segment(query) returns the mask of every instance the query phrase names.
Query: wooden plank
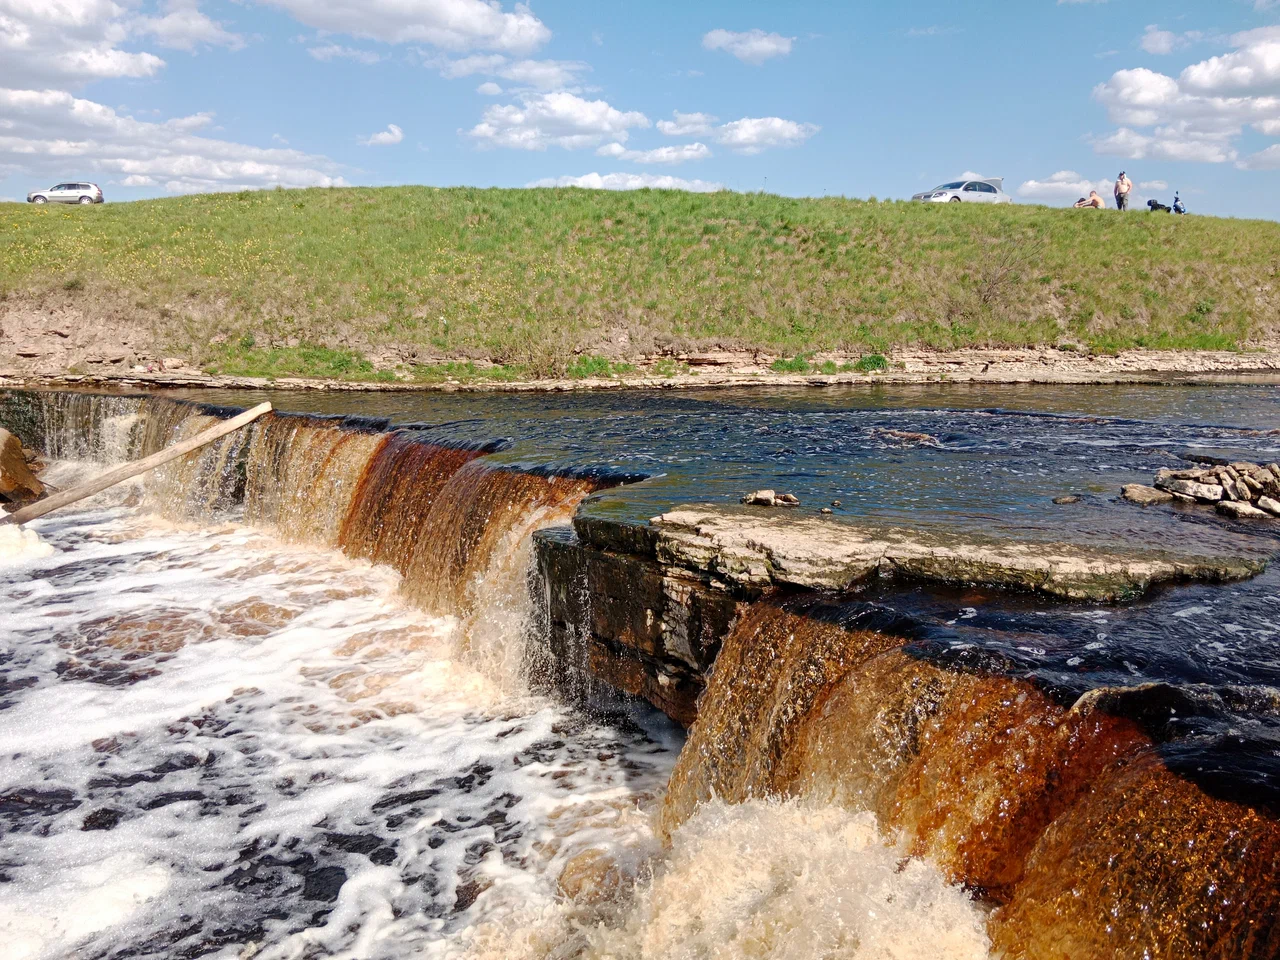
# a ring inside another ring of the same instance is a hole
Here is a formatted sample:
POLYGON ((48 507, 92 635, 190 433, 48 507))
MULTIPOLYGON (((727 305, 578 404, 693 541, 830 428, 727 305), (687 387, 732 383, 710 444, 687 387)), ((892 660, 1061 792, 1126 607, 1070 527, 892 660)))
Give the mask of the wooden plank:
POLYGON ((226 420, 194 437, 179 442, 151 456, 119 466, 78 487, 58 493, 24 507, 1 519, 0 524, 23 524, 98 493, 126 480, 155 468, 206 445, 247 425, 272 410, 270 402, 261 404, 234 417, 226 420))

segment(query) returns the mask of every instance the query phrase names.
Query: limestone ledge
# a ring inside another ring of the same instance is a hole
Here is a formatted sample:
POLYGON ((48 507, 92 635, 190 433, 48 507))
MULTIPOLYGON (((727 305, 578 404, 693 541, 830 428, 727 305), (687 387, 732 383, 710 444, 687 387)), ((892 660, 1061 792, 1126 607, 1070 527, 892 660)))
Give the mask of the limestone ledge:
POLYGON ((657 563, 709 576, 737 592, 756 592, 773 587, 842 591, 874 575, 899 575, 943 584, 984 586, 1036 591, 1067 599, 1112 602, 1134 599, 1157 583, 1182 580, 1233 581, 1252 577, 1265 570, 1266 561, 1250 557, 1193 555, 1153 549, 1107 550, 1071 544, 1016 541, 938 529, 771 514, 761 510, 695 506, 678 509, 654 518, 645 534, 631 533, 632 537, 648 539, 657 563))

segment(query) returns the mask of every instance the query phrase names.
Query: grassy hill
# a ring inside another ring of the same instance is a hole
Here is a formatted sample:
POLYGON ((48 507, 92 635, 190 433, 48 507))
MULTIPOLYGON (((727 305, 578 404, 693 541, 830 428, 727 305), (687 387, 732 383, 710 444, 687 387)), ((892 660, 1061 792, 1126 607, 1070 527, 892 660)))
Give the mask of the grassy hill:
POLYGON ((827 350, 875 353, 906 344, 939 348, 1057 344, 1105 352, 1136 346, 1185 349, 1236 348, 1280 330, 1280 223, 1016 206, 935 205, 729 193, 402 188, 267 191, 195 196, 85 208, 0 204, 0 311, 73 305, 87 318, 128 315, 157 350, 224 372, 369 376, 369 357, 406 375, 431 357, 496 361, 496 376, 561 373, 573 363, 610 364, 662 350, 730 348, 787 356, 827 350))

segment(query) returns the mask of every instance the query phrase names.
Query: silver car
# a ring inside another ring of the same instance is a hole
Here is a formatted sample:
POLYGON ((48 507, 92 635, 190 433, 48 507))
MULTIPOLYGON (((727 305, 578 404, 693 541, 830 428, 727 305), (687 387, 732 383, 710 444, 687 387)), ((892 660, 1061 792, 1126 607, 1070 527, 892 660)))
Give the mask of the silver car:
POLYGON ((105 202, 103 192, 97 184, 83 182, 64 182, 45 190, 28 193, 27 199, 29 203, 43 204, 48 202, 89 204, 105 202))
POLYGON ((1013 203, 1012 198, 1003 192, 1003 178, 988 178, 973 180, 962 180, 944 184, 933 189, 914 195, 911 200, 919 202, 956 202, 1013 203))

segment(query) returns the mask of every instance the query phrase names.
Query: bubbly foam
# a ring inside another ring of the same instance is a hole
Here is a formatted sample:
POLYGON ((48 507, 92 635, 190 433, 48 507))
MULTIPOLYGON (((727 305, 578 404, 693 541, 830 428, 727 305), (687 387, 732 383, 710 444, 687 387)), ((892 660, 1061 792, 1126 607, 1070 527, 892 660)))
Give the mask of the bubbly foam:
MULTIPOLYGON (((461 955, 473 960, 548 960, 578 956, 587 960, 747 960, 979 960, 990 955, 984 912, 959 888, 948 883, 937 869, 885 843, 872 814, 796 802, 749 801, 735 806, 716 800, 704 804, 673 836, 670 851, 647 864, 648 874, 631 896, 623 883, 605 912, 595 902, 563 903, 555 910, 536 903, 502 923, 482 923, 464 933, 461 955)), ((624 877, 636 868, 623 862, 616 871, 624 877)))
POLYGON ((598 723, 487 676, 463 657, 460 624, 404 605, 395 572, 316 549, 293 546, 234 522, 201 531, 113 509, 46 519, 39 532, 57 551, 0 576, 0 753, 0 820, 7 833, 0 869, 7 877, 0 929, 9 951, 22 958, 219 956, 400 958, 447 950, 463 931, 510 912, 513 903, 554 908, 559 864, 589 843, 612 851, 653 846, 648 814, 668 774, 680 738, 649 714, 598 723))
POLYGON ((938 870, 885 844, 872 813, 850 813, 839 808, 756 800, 735 806, 715 800, 706 804, 674 835, 671 855, 639 897, 621 929, 599 932, 589 954, 597 959, 756 957, 774 960, 965 960, 986 957, 989 949, 981 912, 960 889, 947 883, 938 870))
POLYGON ((25 562, 47 556, 54 552, 54 547, 41 539, 38 533, 28 528, 7 524, 0 527, 0 567, 16 566, 25 562))

